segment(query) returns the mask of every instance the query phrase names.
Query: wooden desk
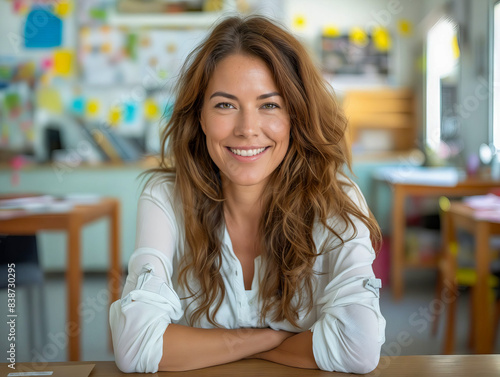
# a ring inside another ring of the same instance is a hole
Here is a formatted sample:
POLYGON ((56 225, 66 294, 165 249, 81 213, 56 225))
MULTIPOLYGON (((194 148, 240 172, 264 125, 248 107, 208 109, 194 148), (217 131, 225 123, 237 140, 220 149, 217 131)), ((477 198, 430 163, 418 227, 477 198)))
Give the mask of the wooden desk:
POLYGON ((65 329, 69 339, 68 346, 68 360, 77 361, 80 357, 80 320, 79 307, 81 300, 82 272, 80 259, 81 237, 81 232, 84 225, 104 217, 108 217, 110 222, 109 248, 110 264, 108 271, 108 280, 110 295, 110 302, 117 300, 121 289, 121 277, 122 273, 120 263, 119 243, 120 231, 120 204, 118 200, 113 198, 103 198, 99 203, 75 206, 71 211, 63 213, 47 213, 37 214, 5 220, 0 220, 0 233, 12 235, 26 235, 35 234, 40 231, 55 230, 66 231, 68 236, 67 251, 67 268, 66 272, 67 290, 67 317, 68 321, 65 329))
POLYGON ((470 179, 460 182, 454 186, 436 186, 424 184, 389 183, 393 193, 392 214, 392 231, 391 254, 391 282, 393 297, 398 300, 402 297, 404 288, 403 275, 404 269, 408 267, 436 267, 436 263, 424 265, 416 263, 411 263, 405 260, 405 248, 404 241, 406 226, 405 200, 410 196, 417 197, 460 196, 480 195, 485 194, 495 188, 500 187, 500 182, 496 181, 480 179, 470 179))
MULTIPOLYGON (((475 376, 486 377, 498 377, 500 373, 500 355, 438 355, 434 356, 412 356, 382 357, 376 370, 366 375, 373 377, 438 377, 442 376, 465 377, 475 376)), ((243 376, 254 377, 258 376, 281 377, 309 377, 313 376, 334 377, 353 377, 361 375, 294 368, 265 361, 252 359, 240 361, 213 367, 183 372, 159 372, 154 376, 175 377, 225 377, 243 376)), ((96 364, 89 377, 111 377, 127 375, 120 372, 114 362, 110 362, 55 363, 51 363, 47 365, 96 364)), ((7 368, 7 363, 1 363, 0 368, 0 374, 5 376, 14 370, 7 368)), ((39 370, 40 366, 36 364, 22 363, 27 366, 33 367, 33 370, 39 370)), ((134 374, 134 376, 151 376, 151 374, 134 374)))
POLYGON ((443 213, 448 231, 446 232, 447 246, 457 242, 456 229, 461 229, 466 231, 475 237, 475 259, 477 278, 474 293, 473 311, 475 340, 474 338, 475 351, 478 353, 491 353, 493 349, 493 318, 492 311, 488 296, 488 277, 490 274, 490 248, 489 241, 491 236, 500 234, 500 223, 475 218, 475 210, 460 202, 451 202, 449 210, 443 213))

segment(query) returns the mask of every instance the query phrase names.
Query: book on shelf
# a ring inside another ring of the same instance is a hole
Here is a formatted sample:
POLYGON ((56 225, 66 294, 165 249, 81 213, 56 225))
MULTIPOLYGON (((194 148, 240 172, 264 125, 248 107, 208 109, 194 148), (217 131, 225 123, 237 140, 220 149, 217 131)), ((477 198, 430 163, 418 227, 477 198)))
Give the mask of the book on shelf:
POLYGON ((102 147, 95 139, 92 132, 87 127, 84 121, 80 118, 76 118, 76 123, 82 131, 83 138, 89 143, 94 150, 98 157, 101 162, 105 162, 110 160, 108 155, 102 147))
POLYGON ((108 127, 103 126, 98 128, 110 142, 118 153, 123 161, 130 162, 141 160, 142 156, 139 150, 126 139, 113 130, 108 127))

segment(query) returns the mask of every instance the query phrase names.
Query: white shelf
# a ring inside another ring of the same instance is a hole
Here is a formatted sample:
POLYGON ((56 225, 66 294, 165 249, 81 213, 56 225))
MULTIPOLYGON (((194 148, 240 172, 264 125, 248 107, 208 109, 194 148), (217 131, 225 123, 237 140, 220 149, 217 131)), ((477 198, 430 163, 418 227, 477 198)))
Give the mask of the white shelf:
POLYGON ((130 14, 132 15, 119 14, 114 11, 110 11, 108 15, 108 24, 114 26, 139 27, 146 27, 189 28, 208 28, 214 24, 225 12, 192 12, 165 14, 130 14))

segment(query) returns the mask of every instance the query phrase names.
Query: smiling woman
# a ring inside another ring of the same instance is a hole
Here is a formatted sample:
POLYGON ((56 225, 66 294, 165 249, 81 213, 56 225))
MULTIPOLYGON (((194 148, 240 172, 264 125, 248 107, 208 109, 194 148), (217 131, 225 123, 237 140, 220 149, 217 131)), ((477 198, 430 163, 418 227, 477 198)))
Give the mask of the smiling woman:
POLYGON ((160 168, 152 170, 138 204, 136 249, 129 262, 129 273, 121 300, 111 305, 110 316, 116 363, 124 372, 155 372, 159 370, 188 370, 249 358, 259 358, 297 367, 360 373, 376 368, 384 339, 385 321, 379 310, 379 280, 374 277, 372 266, 380 236, 380 231, 355 183, 346 176, 344 169, 350 169, 350 154, 345 141, 346 120, 333 95, 301 44, 283 28, 263 17, 253 16, 246 18, 233 17, 221 21, 188 59, 178 82, 176 103, 162 138, 162 162, 160 168))
POLYGON ((277 90, 276 85, 269 69, 261 59, 244 54, 235 54, 227 57, 218 64, 208 84, 201 112, 200 123, 206 138, 207 148, 211 158, 220 170, 223 189, 237 191, 237 187, 230 189, 227 185, 252 186, 254 192, 262 192, 269 176, 283 160, 289 146, 290 130, 289 116, 283 99, 277 90))

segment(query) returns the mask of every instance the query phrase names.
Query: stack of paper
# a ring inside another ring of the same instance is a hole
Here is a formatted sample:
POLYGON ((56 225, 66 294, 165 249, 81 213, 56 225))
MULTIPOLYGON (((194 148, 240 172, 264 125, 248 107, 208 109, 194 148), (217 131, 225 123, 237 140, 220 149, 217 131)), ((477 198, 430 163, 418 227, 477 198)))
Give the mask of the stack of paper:
POLYGON ((496 195, 492 194, 473 196, 464 198, 464 203, 475 210, 474 217, 477 219, 486 220, 496 222, 500 222, 500 197, 496 195))
POLYGON ((85 205, 98 203, 102 198, 98 195, 94 194, 70 194, 65 196, 59 197, 52 195, 44 195, 23 197, 8 199, 0 199, 0 220, 32 214, 39 213, 63 213, 71 211, 75 205, 85 205))

